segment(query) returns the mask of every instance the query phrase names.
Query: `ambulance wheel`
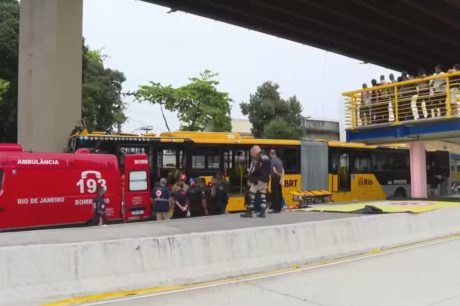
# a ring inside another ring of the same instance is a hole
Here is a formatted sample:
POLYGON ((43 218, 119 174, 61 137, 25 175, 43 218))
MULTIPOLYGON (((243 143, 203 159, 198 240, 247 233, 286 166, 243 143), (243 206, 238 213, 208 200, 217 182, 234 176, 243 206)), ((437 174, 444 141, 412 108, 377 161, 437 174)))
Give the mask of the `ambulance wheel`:
POLYGON ((406 198, 407 196, 407 194, 404 188, 400 187, 396 189, 394 195, 395 198, 406 198))

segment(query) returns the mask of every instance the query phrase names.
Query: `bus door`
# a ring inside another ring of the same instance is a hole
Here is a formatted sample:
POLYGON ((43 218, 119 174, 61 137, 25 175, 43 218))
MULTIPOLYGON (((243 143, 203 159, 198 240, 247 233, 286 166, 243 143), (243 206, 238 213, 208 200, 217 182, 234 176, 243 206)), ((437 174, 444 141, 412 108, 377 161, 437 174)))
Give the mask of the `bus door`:
POLYGON ((329 160, 331 178, 332 188, 332 192, 347 192, 351 191, 350 165, 350 155, 348 151, 340 150, 333 150, 330 155, 330 162, 329 160))
POLYGON ((249 168, 250 161, 249 146, 230 146, 223 149, 223 172, 229 185, 230 198, 226 210, 232 212, 242 211, 245 210, 245 195, 247 191, 248 177, 247 169, 249 168))
POLYGON ((124 182, 123 180, 124 218, 126 221, 131 220, 138 220, 150 218, 152 205, 151 205, 149 177, 149 166, 147 154, 131 154, 124 157, 124 182))
POLYGON ((230 186, 229 191, 231 194, 242 195, 246 192, 247 184, 247 170, 249 167, 250 161, 249 152, 249 148, 243 147, 238 147, 236 148, 226 148, 224 151, 224 173, 228 180, 230 186))

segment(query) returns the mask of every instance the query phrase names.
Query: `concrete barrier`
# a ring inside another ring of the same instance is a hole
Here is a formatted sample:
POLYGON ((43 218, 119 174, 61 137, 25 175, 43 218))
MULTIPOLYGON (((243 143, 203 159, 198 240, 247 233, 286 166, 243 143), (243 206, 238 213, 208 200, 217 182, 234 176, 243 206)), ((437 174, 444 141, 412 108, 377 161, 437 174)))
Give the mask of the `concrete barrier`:
POLYGON ((0 247, 0 301, 6 304, 26 300, 34 300, 58 296, 82 295, 100 292, 187 283, 216 279, 283 268, 297 264, 303 264, 325 258, 334 258, 349 255, 363 253, 376 248, 386 248, 444 236, 460 232, 460 208, 450 208, 416 215, 410 214, 400 214, 380 215, 284 225, 159 237, 65 244, 31 245, 0 247))

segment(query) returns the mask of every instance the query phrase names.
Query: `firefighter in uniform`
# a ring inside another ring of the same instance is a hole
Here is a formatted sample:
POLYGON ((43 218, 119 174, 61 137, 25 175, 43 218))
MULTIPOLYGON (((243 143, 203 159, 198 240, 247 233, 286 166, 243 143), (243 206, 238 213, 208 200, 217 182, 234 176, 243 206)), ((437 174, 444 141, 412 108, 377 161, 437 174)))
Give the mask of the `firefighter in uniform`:
POLYGON ((170 220, 170 195, 169 190, 167 187, 167 181, 165 178, 161 178, 159 183, 154 189, 151 196, 153 205, 153 212, 155 213, 157 221, 164 220, 170 220))
POLYGON ((93 214, 92 225, 97 225, 101 226, 105 224, 106 206, 105 197, 104 197, 106 190, 103 186, 99 186, 98 188, 97 186, 97 196, 93 201, 93 214))
POLYGON ((248 172, 249 176, 250 185, 249 194, 250 199, 249 204, 245 213, 240 216, 245 217, 252 217, 252 211, 254 210, 256 202, 256 195, 259 194, 260 196, 260 211, 258 216, 265 219, 265 211, 267 208, 267 193, 269 178, 270 177, 271 163, 270 159, 266 153, 262 151, 259 146, 253 146, 250 151, 252 159, 251 165, 248 172))

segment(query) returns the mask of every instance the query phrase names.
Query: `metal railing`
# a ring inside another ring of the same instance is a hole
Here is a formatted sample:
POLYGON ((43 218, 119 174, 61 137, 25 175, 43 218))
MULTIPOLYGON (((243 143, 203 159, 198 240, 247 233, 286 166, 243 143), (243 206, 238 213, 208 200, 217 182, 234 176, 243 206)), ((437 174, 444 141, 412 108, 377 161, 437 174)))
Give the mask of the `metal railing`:
POLYGON ((345 117, 346 127, 352 129, 361 128, 378 125, 397 125, 403 122, 411 121, 447 119, 453 117, 458 117, 460 114, 460 71, 446 73, 410 80, 382 85, 343 93, 345 97, 345 117))

